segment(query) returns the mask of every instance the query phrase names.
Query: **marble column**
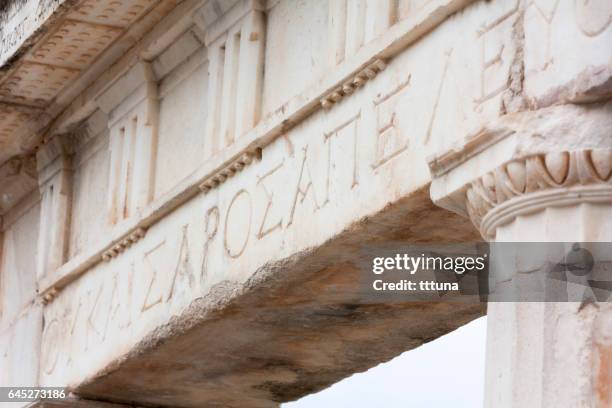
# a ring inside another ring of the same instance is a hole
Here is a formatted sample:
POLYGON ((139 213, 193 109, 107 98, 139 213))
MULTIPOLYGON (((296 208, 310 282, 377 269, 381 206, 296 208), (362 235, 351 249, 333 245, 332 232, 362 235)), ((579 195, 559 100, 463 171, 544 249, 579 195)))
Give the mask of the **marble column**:
MULTIPOLYGON (((567 242, 567 250, 572 250, 572 242, 590 248, 601 277, 612 283, 612 251, 605 251, 610 247, 589 243, 612 242, 612 104, 568 105, 509 115, 468 138, 460 145, 431 159, 430 166, 433 176, 431 196, 438 205, 469 217, 484 239, 494 243, 517 242, 567 242)), ((485 407, 611 407, 612 401, 612 298, 601 297, 571 297, 566 301, 554 298, 547 302, 537 302, 527 296, 526 301, 490 302, 488 306, 488 320, 485 397, 485 407)), ((517 262, 515 267, 503 273, 491 268, 490 285, 491 290, 522 278, 529 268, 517 262)), ((543 259, 551 254, 543 253, 536 256, 543 259)), ((521 253, 513 259, 526 259, 521 253)))

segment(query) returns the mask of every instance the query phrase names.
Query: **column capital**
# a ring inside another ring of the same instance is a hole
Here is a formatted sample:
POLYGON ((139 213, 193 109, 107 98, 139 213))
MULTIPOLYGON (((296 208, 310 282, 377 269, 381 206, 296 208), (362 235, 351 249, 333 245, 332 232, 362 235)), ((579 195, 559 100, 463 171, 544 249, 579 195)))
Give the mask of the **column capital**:
POLYGON ((612 103, 602 105, 586 106, 567 105, 509 115, 500 119, 497 123, 484 127, 476 134, 463 140, 463 143, 430 159, 429 164, 432 175, 431 197, 436 204, 470 218, 483 237, 489 240, 495 239, 497 227, 511 222, 518 216, 532 213, 551 207, 561 207, 583 203, 612 203, 612 103))
POLYGON ((588 149, 572 151, 555 151, 544 154, 538 154, 506 163, 472 182, 466 190, 466 204, 468 215, 486 239, 494 239, 496 227, 513 220, 516 216, 535 212, 548 207, 572 205, 583 202, 612 202, 612 149, 588 149))

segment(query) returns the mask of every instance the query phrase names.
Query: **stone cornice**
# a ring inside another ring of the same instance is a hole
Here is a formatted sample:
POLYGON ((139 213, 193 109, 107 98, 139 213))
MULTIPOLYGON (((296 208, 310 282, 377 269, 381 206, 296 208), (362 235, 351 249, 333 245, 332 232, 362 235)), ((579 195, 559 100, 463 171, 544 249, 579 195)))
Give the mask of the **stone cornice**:
MULTIPOLYGON (((148 25, 155 25, 148 32, 139 27, 133 27, 126 33, 125 38, 143 37, 132 46, 121 39, 119 44, 121 55, 117 52, 112 52, 101 61, 96 62, 87 73, 89 83, 80 80, 70 85, 58 95, 58 100, 67 101, 67 105, 60 108, 54 106, 53 111, 57 116, 56 120, 45 130, 45 138, 49 138, 58 133, 65 133, 94 113, 100 107, 100 103, 107 108, 106 100, 101 100, 100 96, 106 92, 109 83, 114 83, 120 78, 130 72, 135 66, 150 61, 157 81, 167 74, 167 67, 156 72, 156 58, 170 50, 173 43, 185 35, 198 30, 198 16, 204 11, 217 10, 220 14, 214 14, 216 19, 229 8, 237 0, 209 0, 205 2, 198 0, 167 0, 161 2, 150 16, 145 16, 148 25)), ((177 56, 171 56, 173 63, 179 65, 181 61, 175 61, 177 56)), ((202 47, 190 52, 201 51, 202 47)), ((190 56, 184 54, 184 59, 190 56)), ((170 70, 177 67, 173 66, 170 70)))
MULTIPOLYGON (((130 70, 134 62, 111 65, 118 60, 134 60, 134 54, 145 48, 147 57, 153 57, 183 31, 184 22, 170 30, 162 24, 150 29, 167 15, 172 22, 176 23, 176 17, 171 16, 175 10, 188 17, 189 24, 193 24, 190 12, 203 4, 198 0, 132 0, 124 2, 115 2, 112 7, 106 7, 102 14, 92 0, 32 1, 26 0, 9 17, 11 21, 24 17, 29 25, 35 19, 40 25, 33 34, 16 33, 25 35, 22 45, 10 60, 6 60, 0 71, 0 114, 0 164, 13 156, 34 153, 57 136, 78 129, 80 122, 97 109, 96 98, 105 87, 96 88, 89 100, 78 94, 100 78, 104 84, 130 70), (110 35, 114 40, 105 48, 98 44, 79 57, 78 43, 91 30, 90 34, 100 37, 110 35), (70 78, 57 78, 46 76, 45 67, 51 67, 54 74, 63 72, 70 73, 70 78), (33 99, 36 93, 51 92, 45 101, 33 99), (49 89, 35 85, 39 83, 62 85, 57 89, 49 89), (134 25, 119 21, 120 17, 126 20, 128 13, 131 19, 139 19, 134 25), (133 48, 134 42, 147 34, 149 41, 141 41, 133 48), (63 112, 72 117, 67 124, 63 112), (111 78, 100 74, 113 71, 111 78), (79 106, 75 116, 71 106, 79 106), (110 34, 100 32, 108 27, 110 34), (100 53, 90 55, 94 49, 100 53), (117 19, 116 25, 111 19, 117 19), (111 66, 119 70, 110 70, 111 66), (36 16, 31 15, 36 10, 36 16)), ((35 187, 31 184, 24 183, 21 189, 35 187)), ((21 191, 20 196, 29 192, 21 191)))
POLYGON ((53 121, 77 95, 76 89, 82 89, 90 83, 122 55, 160 19, 174 8, 181 0, 130 0, 105 6, 92 0, 36 1, 27 0, 3 26, 6 30, 16 24, 18 28, 13 27, 14 33, 0 33, 4 42, 17 35, 20 39, 13 45, 4 45, 0 51, 0 58, 3 65, 0 71, 0 113, 11 113, 0 125, 0 130, 10 122, 10 132, 0 132, 0 143, 4 142, 6 148, 0 153, 0 163, 18 153, 35 151, 44 138, 44 130, 55 125, 53 121), (84 47, 83 38, 95 37, 96 41, 84 47), (45 110, 45 115, 38 114, 38 110, 45 110), (19 114, 14 114, 16 107, 20 109, 19 114))

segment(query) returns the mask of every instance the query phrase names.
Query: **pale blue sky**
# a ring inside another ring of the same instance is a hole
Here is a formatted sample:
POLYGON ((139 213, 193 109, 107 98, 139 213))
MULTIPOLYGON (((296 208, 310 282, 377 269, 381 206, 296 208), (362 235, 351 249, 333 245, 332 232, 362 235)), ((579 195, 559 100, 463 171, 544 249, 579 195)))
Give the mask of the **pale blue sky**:
POLYGON ((353 375, 316 394, 307 396, 296 402, 282 404, 282 408, 359 408, 363 407, 406 408, 435 408, 439 407, 468 408, 481 408, 483 404, 485 343, 486 331, 486 317, 482 317, 446 335, 413 350, 404 353, 389 362, 379 365, 363 373, 353 375))

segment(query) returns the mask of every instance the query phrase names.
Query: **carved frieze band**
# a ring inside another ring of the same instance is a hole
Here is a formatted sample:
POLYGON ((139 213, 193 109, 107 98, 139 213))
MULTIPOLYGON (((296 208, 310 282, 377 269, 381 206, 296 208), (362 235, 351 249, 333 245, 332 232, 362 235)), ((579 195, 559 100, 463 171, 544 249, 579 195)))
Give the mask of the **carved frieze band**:
MULTIPOLYGON (((208 69, 211 87, 208 91, 207 138, 206 151, 207 164, 192 177, 188 178, 173 193, 172 199, 165 196, 158 201, 144 200, 140 206, 124 205, 126 195, 122 194, 114 206, 119 209, 111 245, 100 243, 67 262, 43 282, 41 297, 60 291, 69 283, 76 280, 100 261, 111 261, 144 236, 146 229, 141 230, 141 236, 133 235, 140 227, 150 227, 165 214, 182 204, 199 191, 205 194, 225 182, 261 157, 261 148, 280 135, 287 124, 301 120, 315 112, 314 105, 328 109, 373 79, 386 68, 386 62, 414 42, 423 26, 433 28, 454 12, 464 7, 466 2, 459 0, 439 0, 431 3, 432 13, 424 12, 398 23, 396 31, 382 34, 378 42, 343 61, 341 67, 302 94, 288 102, 288 108, 275 113, 263 123, 259 121, 259 106, 263 73, 265 34, 265 7, 259 6, 259 2, 246 1, 240 6, 223 8, 229 20, 216 22, 216 18, 197 24, 207 47, 208 69), (236 105, 235 100, 250 100, 246 108, 236 105), (241 138, 248 140, 240 145, 249 147, 237 149, 236 142, 241 138), (126 207, 128 217, 123 216, 126 207)), ((131 109, 115 109, 124 101, 118 99, 127 93, 122 82, 112 88, 117 91, 95 97, 95 104, 117 119, 115 136, 123 135, 125 139, 143 139, 131 137, 134 121, 123 117, 131 109), (125 125, 120 124, 122 119, 126 119, 125 125)), ((377 168, 407 146, 394 129, 394 122, 381 127, 379 137, 389 140, 398 140, 396 148, 388 155, 385 149, 379 148, 372 168, 377 168)), ((134 182, 122 176, 128 174, 124 160, 114 162, 122 188, 108 190, 125 192, 127 187, 155 185, 151 183, 134 182)), ((153 91, 158 78, 144 74, 147 83, 142 90, 153 91)), ((137 117, 136 122, 139 135, 143 134, 141 125, 150 122, 137 117)), ((155 92, 148 92, 146 99, 158 104, 155 92)), ((147 168, 154 168, 154 156, 143 164, 152 163, 147 168)), ((155 125, 146 135, 153 137, 155 125)), ((221 16, 221 12, 215 8, 214 16, 221 16)), ((125 74, 127 79, 133 73, 129 69, 125 74)), ((388 108, 375 105, 381 112, 388 108)), ((145 67, 147 63, 139 63, 137 67, 145 67)), ((134 96, 126 102, 135 102, 134 96)))
POLYGON ((534 194, 550 194, 550 200, 545 200, 547 205, 554 205, 556 201, 565 202, 571 188, 578 187, 592 188, 582 192, 576 198, 588 200, 590 195, 606 198, 612 190, 607 191, 612 185, 612 149, 595 149, 593 150, 566 151, 535 155, 509 162, 486 174, 470 184, 466 192, 467 208, 470 217, 485 237, 493 236, 496 225, 523 213, 533 211, 542 198, 536 200, 534 194), (514 205, 522 198, 527 201, 518 205, 514 205))
POLYGON ((360 71, 354 77, 323 97, 320 101, 321 105, 324 109, 330 109, 338 102, 346 96, 350 95, 355 92, 355 90, 363 86, 368 81, 376 77, 377 74, 384 70, 386 66, 386 62, 381 59, 377 59, 360 71))

